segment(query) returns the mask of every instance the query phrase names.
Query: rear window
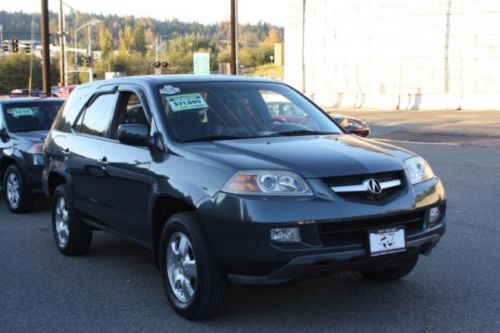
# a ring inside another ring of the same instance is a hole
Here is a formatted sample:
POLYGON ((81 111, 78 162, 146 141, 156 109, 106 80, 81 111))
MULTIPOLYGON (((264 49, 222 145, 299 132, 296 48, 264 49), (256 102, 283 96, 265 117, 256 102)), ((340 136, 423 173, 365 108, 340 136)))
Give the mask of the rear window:
POLYGON ((29 102, 4 104, 3 111, 6 124, 10 132, 23 132, 45 130, 49 130, 63 102, 61 101, 56 101, 52 102, 29 102))

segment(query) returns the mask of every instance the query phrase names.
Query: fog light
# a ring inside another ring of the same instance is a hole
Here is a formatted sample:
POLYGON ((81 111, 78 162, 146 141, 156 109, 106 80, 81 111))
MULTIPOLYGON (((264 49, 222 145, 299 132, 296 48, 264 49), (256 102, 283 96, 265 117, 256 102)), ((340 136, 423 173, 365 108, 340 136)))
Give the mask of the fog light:
POLYGON ((439 207, 433 207, 435 208, 431 208, 429 212, 429 225, 433 225, 435 223, 439 220, 441 214, 440 209, 439 207))
POLYGON ((290 227, 288 228, 275 228, 271 229, 270 234, 272 240, 278 242, 291 242, 295 243, 301 241, 300 232, 298 227, 290 227))

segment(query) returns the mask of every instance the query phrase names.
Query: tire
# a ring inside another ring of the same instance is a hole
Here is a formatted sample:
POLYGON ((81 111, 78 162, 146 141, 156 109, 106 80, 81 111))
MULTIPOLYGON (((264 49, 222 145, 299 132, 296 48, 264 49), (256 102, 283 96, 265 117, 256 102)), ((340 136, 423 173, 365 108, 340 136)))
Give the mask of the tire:
POLYGON ((10 211, 14 213, 19 214, 27 212, 31 207, 33 199, 33 195, 29 189, 27 188, 19 167, 16 165, 10 165, 6 170, 4 174, 3 185, 3 189, 7 205, 10 211))
POLYGON ((61 185, 56 188, 53 196, 52 207, 52 225, 54 240, 59 251, 66 255, 73 256, 84 254, 89 250, 92 239, 92 229, 78 218, 74 210, 67 185, 61 185))
POLYGON ((160 248, 160 269, 165 292, 168 300, 175 311, 181 316, 187 319, 194 320, 209 317, 221 312, 224 307, 229 289, 229 283, 226 274, 221 266, 215 262, 209 252, 207 243, 199 225, 196 215, 190 212, 177 213, 169 218, 162 232, 160 248))
POLYGON ((419 254, 416 254, 405 258, 401 260, 395 265, 389 267, 378 269, 360 270, 360 273, 366 278, 370 280, 381 281, 394 281, 399 279, 409 274, 415 267, 418 261, 419 254))

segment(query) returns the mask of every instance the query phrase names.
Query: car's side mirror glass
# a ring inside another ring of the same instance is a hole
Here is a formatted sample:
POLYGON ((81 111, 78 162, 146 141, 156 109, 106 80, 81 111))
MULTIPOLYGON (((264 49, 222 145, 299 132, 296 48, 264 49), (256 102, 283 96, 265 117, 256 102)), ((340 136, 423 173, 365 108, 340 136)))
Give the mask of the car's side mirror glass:
POLYGON ((120 143, 128 145, 135 146, 143 147, 149 145, 149 131, 148 127, 142 124, 123 124, 118 127, 117 136, 120 143))

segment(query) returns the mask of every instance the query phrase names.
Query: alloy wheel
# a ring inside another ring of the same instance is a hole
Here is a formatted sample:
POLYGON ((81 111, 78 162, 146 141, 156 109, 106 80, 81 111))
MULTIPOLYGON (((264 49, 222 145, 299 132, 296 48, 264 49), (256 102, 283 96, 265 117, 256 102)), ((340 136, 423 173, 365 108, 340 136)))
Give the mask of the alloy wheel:
POLYGON ((67 245, 69 238, 69 215, 64 197, 60 196, 57 200, 55 214, 55 223, 57 238, 60 247, 63 248, 67 245))
POLYGON ((12 209, 16 209, 19 207, 20 203, 20 182, 18 177, 14 172, 13 174, 12 172, 8 174, 6 184, 6 192, 7 198, 9 205, 12 209))
POLYGON ((196 291, 197 271, 196 261, 192 247, 192 246, 187 236, 181 232, 175 232, 170 238, 168 243, 166 260, 168 280, 173 293, 178 300, 183 303, 187 303, 192 300, 196 291))

